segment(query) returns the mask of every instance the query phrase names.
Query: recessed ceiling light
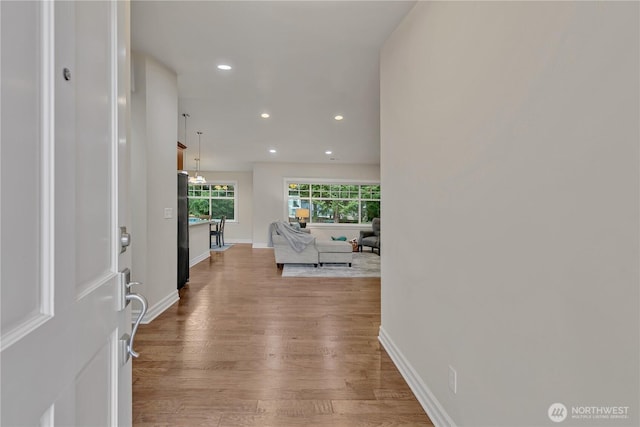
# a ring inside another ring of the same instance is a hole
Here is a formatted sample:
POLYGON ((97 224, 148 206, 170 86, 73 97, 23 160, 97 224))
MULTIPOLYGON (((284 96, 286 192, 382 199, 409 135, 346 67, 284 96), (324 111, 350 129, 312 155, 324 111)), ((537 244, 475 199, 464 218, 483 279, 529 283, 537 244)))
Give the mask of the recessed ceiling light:
POLYGON ((262 118, 266 118, 265 119, 270 117, 270 114, 266 113, 262 113, 261 116, 262 118))
POLYGON ((233 68, 229 65, 225 64, 221 64, 217 66, 218 69, 228 71, 226 70, 230 70, 233 68))
POLYGON ((274 149, 270 149, 269 151, 270 153, 275 154, 277 151, 274 149))
POLYGON ((338 121, 344 120, 342 119, 345 118, 341 115, 337 115, 333 118, 338 121))
POLYGON ((326 153, 324 154, 331 155, 332 153, 332 151, 328 150, 324 152, 326 153))

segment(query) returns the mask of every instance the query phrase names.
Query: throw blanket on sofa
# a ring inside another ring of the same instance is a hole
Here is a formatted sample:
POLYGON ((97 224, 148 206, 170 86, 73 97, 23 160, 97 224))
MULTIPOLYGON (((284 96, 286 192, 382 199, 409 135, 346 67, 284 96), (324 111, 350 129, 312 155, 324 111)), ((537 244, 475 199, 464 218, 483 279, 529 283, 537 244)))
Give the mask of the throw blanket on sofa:
POLYGON ((307 246, 315 241, 315 237, 304 232, 296 230, 287 223, 282 221, 272 222, 270 226, 269 239, 269 245, 273 246, 272 236, 274 232, 283 237, 296 252, 302 252, 307 246))

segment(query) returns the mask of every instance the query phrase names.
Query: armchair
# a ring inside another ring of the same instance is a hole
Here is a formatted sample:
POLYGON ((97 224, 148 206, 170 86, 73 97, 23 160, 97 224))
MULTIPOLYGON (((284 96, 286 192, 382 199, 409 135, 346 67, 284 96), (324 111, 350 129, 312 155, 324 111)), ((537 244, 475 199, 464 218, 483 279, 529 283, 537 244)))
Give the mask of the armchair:
POLYGON ((372 230, 361 230, 358 242, 358 248, 361 253, 364 245, 365 246, 371 247, 371 251, 374 252, 374 248, 378 250, 378 255, 380 255, 381 246, 380 243, 381 234, 380 223, 380 218, 374 218, 372 222, 372 230))

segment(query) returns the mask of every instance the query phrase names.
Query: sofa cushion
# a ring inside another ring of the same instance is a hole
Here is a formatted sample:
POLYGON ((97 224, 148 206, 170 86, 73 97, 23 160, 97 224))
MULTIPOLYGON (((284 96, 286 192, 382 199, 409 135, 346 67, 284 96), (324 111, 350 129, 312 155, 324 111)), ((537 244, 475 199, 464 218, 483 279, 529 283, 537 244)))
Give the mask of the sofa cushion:
POLYGON ((330 252, 337 253, 352 252, 352 248, 351 244, 345 241, 341 241, 325 240, 322 241, 316 240, 316 245, 318 252, 330 252))

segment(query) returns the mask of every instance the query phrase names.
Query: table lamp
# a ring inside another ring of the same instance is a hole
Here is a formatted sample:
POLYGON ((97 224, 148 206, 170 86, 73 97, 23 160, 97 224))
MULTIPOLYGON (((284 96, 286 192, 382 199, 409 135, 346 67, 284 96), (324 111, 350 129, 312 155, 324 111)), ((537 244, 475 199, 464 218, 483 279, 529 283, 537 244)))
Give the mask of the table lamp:
POLYGON ((309 209, 303 208, 298 208, 300 209, 296 209, 296 217, 298 218, 300 225, 301 228, 306 228, 306 223, 305 219, 309 217, 309 209))

